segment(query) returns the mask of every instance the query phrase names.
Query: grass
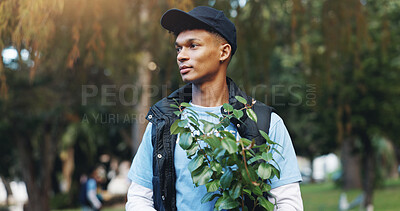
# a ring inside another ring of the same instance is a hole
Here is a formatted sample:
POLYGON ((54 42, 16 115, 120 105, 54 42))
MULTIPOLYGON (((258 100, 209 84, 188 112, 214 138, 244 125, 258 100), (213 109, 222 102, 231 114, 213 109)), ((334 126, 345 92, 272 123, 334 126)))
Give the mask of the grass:
MULTIPOLYGON (((123 207, 120 208, 116 207, 114 208, 102 208, 101 211, 125 211, 125 208, 123 207)), ((52 210, 55 211, 81 211, 81 208, 76 208, 74 209, 68 209, 56 210, 52 210)))
MULTIPOLYGON (((343 191, 335 186, 333 183, 323 183, 321 184, 309 184, 301 185, 302 196, 304 205, 304 210, 311 211, 338 211, 338 204, 340 195, 343 191)), ((385 183, 384 187, 379 189, 375 190, 374 197, 374 206, 375 210, 382 211, 395 211, 399 210, 400 206, 400 179, 396 180, 390 180, 385 183)), ((346 192, 348 201, 354 200, 358 195, 362 193, 361 190, 352 190, 346 192)), ((359 210, 359 207, 357 207, 351 210, 359 210)))
MULTIPOLYGON (((322 183, 320 184, 307 184, 301 185, 302 196, 304 205, 304 211, 338 211, 338 204, 340 195, 343 191, 335 186, 333 183, 322 183)), ((395 180, 390 180, 386 181, 384 187, 379 189, 375 190, 374 197, 374 210, 381 211, 398 211, 400 207, 400 179, 395 180)), ((352 190, 346 192, 348 200, 351 201, 355 199, 358 195, 362 193, 361 190, 352 190)), ((102 211, 125 211, 123 204, 119 207, 107 208, 102 209, 102 211)), ((80 211, 80 208, 74 209, 65 209, 61 211, 80 211)), ((358 211, 360 207, 355 207, 357 208, 351 209, 354 211, 358 211)))

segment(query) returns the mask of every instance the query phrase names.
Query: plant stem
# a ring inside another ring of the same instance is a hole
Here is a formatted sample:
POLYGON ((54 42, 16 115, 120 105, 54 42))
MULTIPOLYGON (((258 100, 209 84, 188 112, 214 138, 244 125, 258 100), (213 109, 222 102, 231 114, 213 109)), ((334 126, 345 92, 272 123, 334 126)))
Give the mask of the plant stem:
POLYGON ((252 183, 254 182, 252 181, 248 170, 247 163, 245 156, 244 146, 242 142, 240 142, 242 146, 242 151, 243 159, 245 167, 246 172, 251 182, 252 183))
POLYGON ((244 195, 242 190, 242 195, 241 193, 242 196, 242 200, 241 198, 242 204, 242 210, 244 210, 244 195))

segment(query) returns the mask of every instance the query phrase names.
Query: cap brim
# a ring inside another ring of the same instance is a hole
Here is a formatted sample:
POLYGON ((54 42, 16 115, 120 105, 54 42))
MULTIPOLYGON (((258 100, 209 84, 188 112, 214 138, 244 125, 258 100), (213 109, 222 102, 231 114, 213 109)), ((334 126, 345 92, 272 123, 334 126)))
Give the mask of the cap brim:
POLYGON ((212 28, 212 27, 202 21, 183 11, 178 9, 171 9, 164 13, 164 14, 161 19, 161 23, 162 27, 168 30, 177 34, 187 29, 202 28, 212 28))

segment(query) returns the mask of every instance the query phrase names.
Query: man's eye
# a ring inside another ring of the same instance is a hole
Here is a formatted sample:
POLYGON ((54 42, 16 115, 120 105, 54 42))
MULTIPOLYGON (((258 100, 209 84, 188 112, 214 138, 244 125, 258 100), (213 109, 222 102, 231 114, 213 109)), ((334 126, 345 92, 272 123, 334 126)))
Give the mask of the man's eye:
POLYGON ((176 47, 176 52, 179 53, 180 52, 182 48, 180 47, 176 47))
POLYGON ((197 44, 192 44, 191 43, 190 48, 194 48, 198 46, 197 44))

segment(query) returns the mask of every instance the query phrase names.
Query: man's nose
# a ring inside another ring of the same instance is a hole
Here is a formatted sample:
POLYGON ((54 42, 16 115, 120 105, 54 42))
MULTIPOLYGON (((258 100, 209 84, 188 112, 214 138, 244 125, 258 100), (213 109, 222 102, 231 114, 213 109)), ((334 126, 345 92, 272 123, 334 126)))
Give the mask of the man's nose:
POLYGON ((182 48, 178 54, 177 57, 178 62, 181 62, 189 60, 188 52, 187 52, 186 48, 182 48))

